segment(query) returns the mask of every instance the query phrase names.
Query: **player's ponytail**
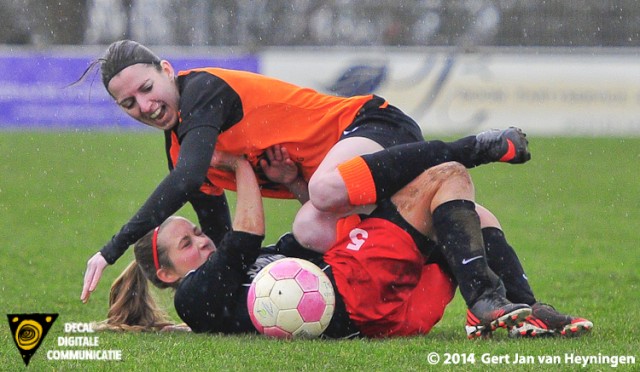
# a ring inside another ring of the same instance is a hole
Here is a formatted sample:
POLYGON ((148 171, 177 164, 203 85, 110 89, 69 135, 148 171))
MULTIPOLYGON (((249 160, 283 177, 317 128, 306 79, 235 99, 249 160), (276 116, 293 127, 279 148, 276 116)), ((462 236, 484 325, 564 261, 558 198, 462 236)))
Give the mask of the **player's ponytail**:
POLYGON ((158 307, 150 292, 147 280, 141 270, 137 262, 133 261, 112 284, 109 301, 109 309, 107 319, 95 325, 93 329, 100 330, 143 331, 156 331, 161 330, 165 327, 174 325, 165 311, 158 307))
MULTIPOLYGON (((167 313, 157 306, 148 286, 148 281, 152 282, 155 286, 161 288, 176 287, 179 283, 165 283, 158 279, 152 253, 152 242, 153 230, 145 235, 134 244, 134 253, 136 260, 131 263, 112 284, 110 295, 108 318, 95 326, 96 330, 150 331, 160 330, 168 326, 174 326, 167 313)), ((172 267, 164 248, 160 246, 158 250, 158 258, 162 267, 172 267)))

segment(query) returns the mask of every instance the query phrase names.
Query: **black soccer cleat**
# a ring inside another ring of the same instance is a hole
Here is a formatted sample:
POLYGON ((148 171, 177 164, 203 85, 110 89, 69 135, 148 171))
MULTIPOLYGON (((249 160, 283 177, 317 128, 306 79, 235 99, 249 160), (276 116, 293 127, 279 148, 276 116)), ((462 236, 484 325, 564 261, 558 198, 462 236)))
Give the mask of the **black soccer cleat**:
POLYGON ((560 313, 552 306, 544 303, 535 303, 532 307, 532 313, 521 326, 513 327, 510 332, 510 337, 534 337, 557 336, 573 337, 580 336, 589 332, 593 327, 593 323, 587 319, 575 317, 560 313))
POLYGON ((531 159, 531 155, 528 149, 528 141, 525 134, 520 128, 514 127, 510 127, 505 130, 494 129, 476 134, 476 140, 475 151, 480 157, 483 163, 498 162, 505 162, 513 164, 519 164, 524 163, 531 159))
POLYGON ((499 327, 510 329, 516 326, 521 326, 526 318, 532 313, 532 308, 525 304, 515 304, 510 302, 503 296, 493 293, 479 299, 471 308, 467 310, 467 319, 465 327, 468 339, 472 339, 478 337, 490 337, 492 332, 499 327))

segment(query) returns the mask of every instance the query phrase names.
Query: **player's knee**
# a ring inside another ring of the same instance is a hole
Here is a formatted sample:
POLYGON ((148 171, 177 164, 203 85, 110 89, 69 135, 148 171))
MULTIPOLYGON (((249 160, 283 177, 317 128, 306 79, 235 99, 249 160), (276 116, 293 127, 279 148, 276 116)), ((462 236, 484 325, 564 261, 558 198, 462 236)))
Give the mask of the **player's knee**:
POLYGON ((327 239, 326 234, 318 228, 317 220, 303 216, 302 217, 298 215, 293 223, 292 231, 297 241, 304 247, 316 252, 323 253, 327 251, 333 242, 327 239))
POLYGON ((468 175, 468 173, 467 168, 460 163, 454 161, 450 161, 450 162, 443 163, 433 168, 439 169, 441 172, 450 174, 451 175, 468 175))
POLYGON ((438 204, 447 200, 458 199, 465 199, 474 200, 474 187, 467 169, 459 163, 453 162, 447 162, 431 168, 424 172, 419 178, 417 182, 418 188, 432 194, 432 203, 438 204))
POLYGON ((308 186, 310 200, 314 207, 321 211, 340 211, 349 205, 348 195, 341 179, 337 179, 329 175, 322 177, 312 177, 308 186))
POLYGON ((466 167, 461 164, 457 162, 447 162, 431 168, 426 172, 432 177, 440 181, 448 181, 461 182, 465 183, 470 184, 472 183, 470 175, 466 167))

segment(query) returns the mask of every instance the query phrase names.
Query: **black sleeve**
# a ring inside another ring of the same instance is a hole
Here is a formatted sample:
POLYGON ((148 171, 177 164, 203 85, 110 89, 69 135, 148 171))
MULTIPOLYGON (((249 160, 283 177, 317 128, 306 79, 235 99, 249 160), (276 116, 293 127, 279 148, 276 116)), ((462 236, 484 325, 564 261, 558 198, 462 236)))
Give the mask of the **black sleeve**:
POLYGON ((219 196, 206 194, 200 191, 196 191, 189 200, 198 218, 199 224, 203 232, 213 240, 216 245, 219 245, 225 234, 231 230, 231 219, 228 205, 226 197, 224 193, 219 196))
POLYGON ((218 332, 229 333, 234 325, 233 319, 237 316, 237 297, 244 283, 249 268, 256 260, 260 251, 261 243, 264 237, 243 232, 232 231, 226 235, 215 253, 211 255, 206 263, 196 270, 185 277, 179 287, 174 298, 174 304, 177 312, 181 319, 191 327, 194 332, 218 332))
POLYGON ((300 244, 295 238, 291 232, 282 235, 276 243, 263 248, 263 253, 280 254, 287 257, 299 258, 315 262, 323 258, 323 254, 307 249, 300 244))
POLYGON ((215 128, 207 127, 198 127, 186 133, 182 142, 180 154, 176 166, 157 187, 140 209, 100 251, 103 256, 109 264, 113 264, 126 250, 130 245, 134 243, 148 232, 159 225, 167 218, 180 209, 199 189, 205 179, 217 139, 218 132, 215 128))
POLYGON ((188 131, 204 126, 210 126, 221 132, 231 127, 243 118, 243 109, 241 99, 235 90, 229 86, 226 82, 218 77, 207 72, 199 71, 179 77, 178 81, 181 95, 180 108, 182 122, 177 129, 178 136, 181 140, 188 131))

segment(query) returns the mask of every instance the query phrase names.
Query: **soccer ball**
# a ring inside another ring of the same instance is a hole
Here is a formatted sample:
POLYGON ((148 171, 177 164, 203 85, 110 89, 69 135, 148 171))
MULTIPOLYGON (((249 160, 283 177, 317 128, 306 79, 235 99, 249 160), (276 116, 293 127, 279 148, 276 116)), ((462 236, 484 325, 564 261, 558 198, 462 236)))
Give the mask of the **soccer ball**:
POLYGON ((256 275, 250 287, 247 300, 249 315, 254 325, 259 332, 270 337, 281 338, 314 338, 319 336, 328 326, 334 311, 335 301, 335 296, 331 282, 319 267, 308 261, 295 258, 283 258, 267 265, 256 275))

